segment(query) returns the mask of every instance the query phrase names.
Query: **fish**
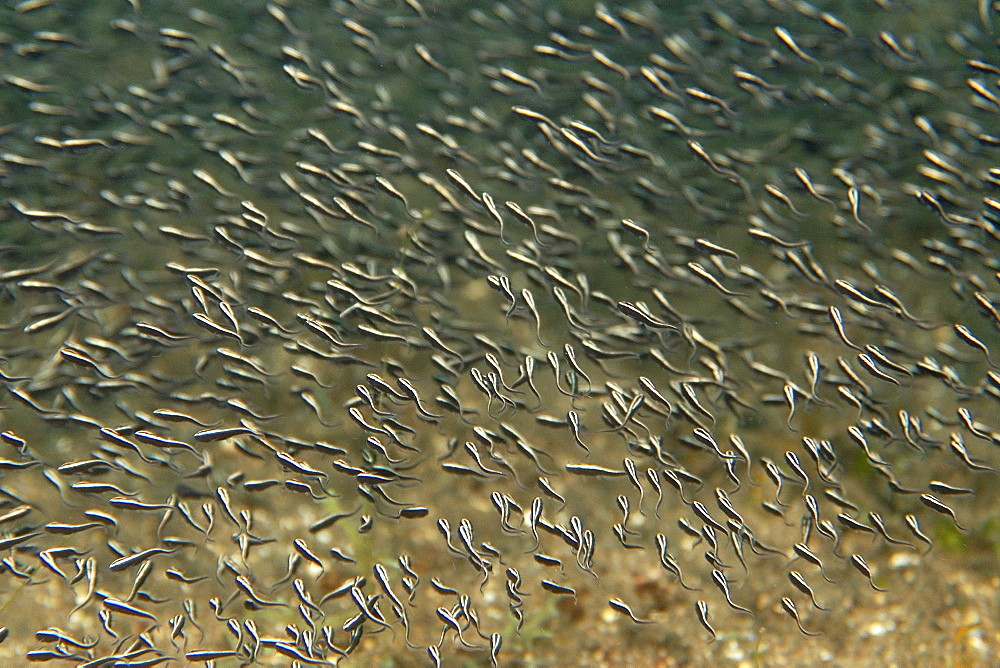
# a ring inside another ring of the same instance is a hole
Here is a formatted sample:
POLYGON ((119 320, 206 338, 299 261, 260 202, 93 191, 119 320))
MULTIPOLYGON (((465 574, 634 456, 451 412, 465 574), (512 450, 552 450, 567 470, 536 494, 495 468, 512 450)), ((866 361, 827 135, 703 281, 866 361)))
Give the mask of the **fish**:
POLYGON ((799 614, 794 602, 790 597, 782 597, 781 602, 782 608, 792 617, 801 633, 807 636, 816 636, 822 634, 805 630, 802 626, 799 614))
POLYGON ((569 587, 563 586, 549 580, 543 579, 540 583, 543 589, 553 594, 563 596, 569 596, 576 599, 576 591, 569 587))
POLYGON ((109 571, 116 572, 128 569, 135 565, 142 564, 146 562, 152 557, 159 555, 173 554, 176 550, 172 549, 155 548, 151 548, 128 556, 122 557, 111 562, 108 566, 109 571))
POLYGON ((939 513, 949 515, 954 522, 956 527, 961 531, 965 531, 967 529, 959 524, 954 510, 942 502, 935 496, 931 494, 924 493, 919 496, 920 501, 927 507, 939 513))
POLYGON ((744 607, 738 605, 733 602, 731 597, 731 593, 729 589, 729 583, 725 575, 721 570, 713 569, 711 576, 713 581, 720 589, 724 595, 729 606, 735 610, 749 614, 754 617, 754 613, 750 610, 744 607))
POLYGON ((979 349, 984 355, 988 363, 991 368, 996 368, 991 359, 990 352, 988 348, 980 339, 976 337, 968 327, 959 323, 954 323, 952 327, 959 338, 972 347, 979 349))
POLYGON ((888 533, 888 531, 880 514, 873 511, 868 514, 869 518, 875 526, 879 534, 889 543, 895 545, 904 545, 913 548, 913 544, 907 541, 892 538, 888 533))
POLYGON ((613 609, 618 611, 626 615, 636 624, 647 624, 654 623, 653 620, 646 620, 638 618, 635 616, 630 607, 619 598, 613 598, 609 600, 609 606, 613 609))
POLYGON ((712 287, 724 295, 736 297, 743 296, 747 296, 747 293, 732 291, 726 288, 710 273, 700 264, 696 262, 688 262, 686 266, 693 274, 712 287))
POLYGON ((819 605, 816 600, 815 594, 802 575, 797 571, 793 570, 788 572, 788 577, 791 583, 798 589, 809 597, 812 604, 817 610, 828 611, 829 609, 819 605))
POLYGON ((925 555, 930 552, 933 547, 933 541, 924 534, 915 515, 911 514, 904 515, 904 520, 907 526, 917 539, 926 544, 927 548, 924 552, 925 555))
POLYGON ((850 562, 855 568, 869 579, 870 586, 876 591, 882 592, 887 591, 876 586, 874 582, 874 576, 867 563, 861 555, 855 553, 850 555, 850 562))
POLYGON ((793 550, 796 555, 801 558, 816 566, 820 569, 821 574, 826 581, 830 583, 835 583, 835 581, 830 580, 827 576, 822 562, 818 556, 802 543, 795 543, 793 546, 793 550))
POLYGON ((699 622, 711 636, 710 642, 714 642, 718 637, 716 632, 710 623, 709 614, 709 610, 706 602, 699 599, 696 603, 696 612, 699 622))
MULTIPOLYGON (((859 537, 911 549, 978 584, 920 525, 938 517, 972 531, 996 496, 977 476, 997 470, 992 410, 1000 385, 992 354, 1000 312, 993 242, 1000 238, 1000 169, 991 165, 1000 68, 980 46, 995 9, 978 1, 975 26, 929 2, 926 27, 878 0, 876 27, 867 38, 851 17, 805 3, 702 3, 687 15, 597 2, 586 12, 544 13, 524 2, 449 11, 408 0, 390 10, 353 3, 265 3, 266 14, 237 5, 222 13, 184 3, 182 24, 131 2, 99 20, 107 39, 90 39, 91 9, 53 14, 50 0, 13 3, 15 20, 33 26, 11 44, 0 83, 9 117, 0 128, 6 240, 0 247, 0 380, 6 389, 0 492, 1 561, 14 589, 51 578, 53 619, 32 617, 0 633, 31 660, 142 665, 227 659, 324 665, 386 653, 447 666, 468 649, 484 663, 512 660, 514 634, 527 643, 542 607, 556 606, 548 628, 557 639, 594 611, 652 628, 658 611, 637 615, 646 586, 623 577, 662 568, 696 618, 677 622, 679 634, 701 626, 714 641, 739 629, 693 592, 710 579, 736 612, 759 612, 738 604, 737 570, 756 585, 792 584, 771 601, 796 621, 804 651, 816 642, 795 605, 823 597, 789 559, 805 561, 827 580, 843 558, 875 585, 886 554, 857 555, 859 537), (947 44, 927 68, 929 29, 947 44), (94 634, 125 643, 105 653, 94 634), (775 490, 756 490, 759 467, 775 490), (903 235, 896 221, 912 221, 919 233, 903 235)), ((882 600, 859 590, 852 605, 861 610, 882 600)), ((762 633, 791 630, 762 617, 762 633)))
POLYGON ((112 612, 117 612, 129 616, 142 618, 150 620, 156 623, 159 623, 156 617, 151 613, 143 609, 113 597, 105 597, 102 602, 103 607, 112 612))
POLYGON ((822 65, 814 58, 803 51, 789 31, 785 28, 781 26, 774 26, 773 30, 775 34, 788 48, 795 55, 802 60, 816 66, 822 70, 822 65))

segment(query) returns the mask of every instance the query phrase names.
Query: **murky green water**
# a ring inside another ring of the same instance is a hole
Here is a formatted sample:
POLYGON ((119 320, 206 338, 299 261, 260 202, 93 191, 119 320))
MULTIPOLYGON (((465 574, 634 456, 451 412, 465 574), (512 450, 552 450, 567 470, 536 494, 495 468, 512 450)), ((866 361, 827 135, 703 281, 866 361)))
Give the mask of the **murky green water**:
POLYGON ((1000 70, 992 6, 967 2, 451 3, 89 3, 36 0, 0 8, 0 321, 2 454, 0 458, 0 653, 8 662, 49 661, 74 665, 412 663, 530 665, 812 664, 988 665, 995 654, 999 360, 1000 70))

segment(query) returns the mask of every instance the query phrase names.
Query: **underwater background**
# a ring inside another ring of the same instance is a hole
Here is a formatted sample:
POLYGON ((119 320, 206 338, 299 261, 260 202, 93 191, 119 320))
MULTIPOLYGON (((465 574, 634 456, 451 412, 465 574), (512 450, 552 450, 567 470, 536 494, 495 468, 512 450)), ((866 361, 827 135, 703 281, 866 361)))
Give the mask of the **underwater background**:
POLYGON ((998 450, 1000 441, 1000 69, 997 2, 936 0, 624 2, 186 2, 27 0, 0 6, 0 663, 96 666, 213 665, 993 665, 1000 645, 998 450))

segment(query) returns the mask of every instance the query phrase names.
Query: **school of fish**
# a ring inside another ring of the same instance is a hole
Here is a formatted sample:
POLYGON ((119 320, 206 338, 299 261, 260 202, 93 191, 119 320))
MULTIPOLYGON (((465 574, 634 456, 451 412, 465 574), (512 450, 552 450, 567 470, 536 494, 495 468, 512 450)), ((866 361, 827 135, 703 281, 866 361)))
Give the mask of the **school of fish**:
POLYGON ((834 600, 840 586, 893 597, 892 553, 945 560, 940 537, 975 535, 997 507, 1000 427, 1000 59, 996 1, 960 2, 930 30, 915 34, 915 2, 876 0, 839 13, 802 0, 705 0, 667 9, 658 3, 445 2, 360 0, 324 3, 107 3, 87 13, 62 0, 25 0, 0 7, 0 422, 0 649, 33 661, 86 666, 367 664, 381 655, 428 665, 516 663, 541 632, 612 619, 642 635, 689 617, 701 643, 716 642, 755 617, 809 642, 845 612, 834 600))

